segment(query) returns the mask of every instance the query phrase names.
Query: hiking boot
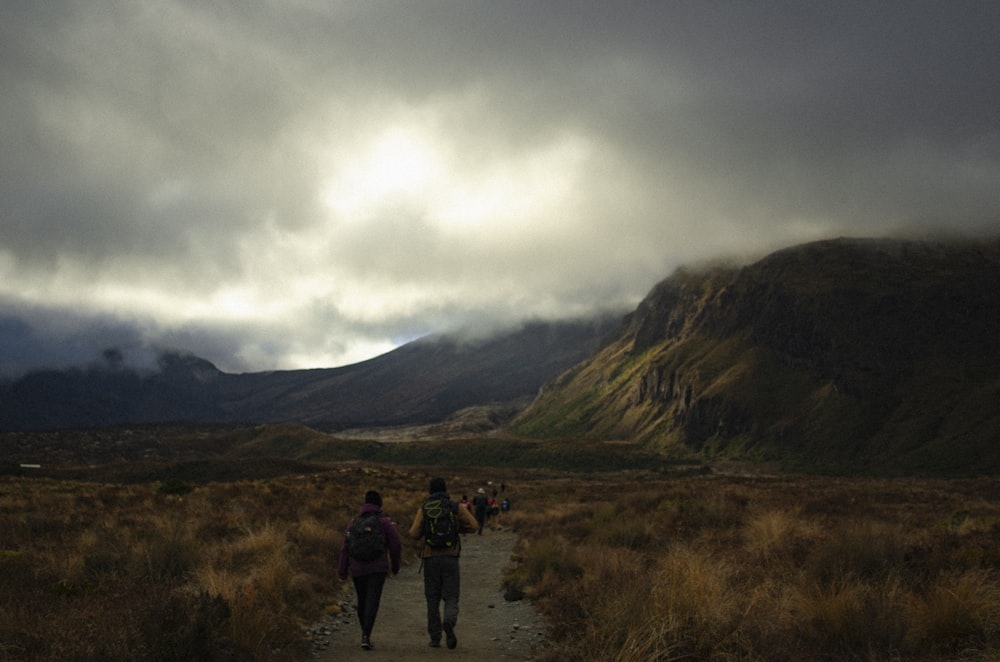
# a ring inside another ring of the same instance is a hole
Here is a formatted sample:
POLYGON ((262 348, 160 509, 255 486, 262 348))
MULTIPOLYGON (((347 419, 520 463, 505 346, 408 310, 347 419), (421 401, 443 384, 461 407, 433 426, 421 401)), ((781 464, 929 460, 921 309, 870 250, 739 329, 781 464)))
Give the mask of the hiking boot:
POLYGON ((369 635, 362 635, 361 647, 365 650, 370 650, 374 648, 369 635))
POLYGON ((457 645, 457 639, 454 632, 454 627, 449 624, 443 625, 446 636, 446 643, 448 649, 455 649, 457 645))
POLYGON ((430 647, 439 648, 440 646, 440 641, 438 640, 431 640, 429 644, 430 647))

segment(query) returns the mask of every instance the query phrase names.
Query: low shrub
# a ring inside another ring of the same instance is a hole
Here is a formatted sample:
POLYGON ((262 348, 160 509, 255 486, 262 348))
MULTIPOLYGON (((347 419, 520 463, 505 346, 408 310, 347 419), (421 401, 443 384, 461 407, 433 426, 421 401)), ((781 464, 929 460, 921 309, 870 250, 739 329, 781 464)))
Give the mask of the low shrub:
POLYGON ((903 569, 906 550, 904 534, 897 525, 870 519, 844 522, 835 527, 816 544, 807 562, 807 572, 816 581, 823 584, 838 583, 845 579, 856 578, 864 580, 876 580, 903 569))
POLYGON ((624 509, 615 505, 606 503, 596 506, 590 522, 592 534, 599 543, 615 547, 622 547, 634 549, 639 549, 648 544, 652 538, 649 519, 644 513, 631 508, 624 509))
POLYGON ((912 597, 911 627, 907 635, 908 643, 915 649, 928 649, 943 655, 952 654, 986 645, 997 637, 1000 626, 995 617, 1000 613, 1000 585, 992 571, 980 570, 956 574, 942 574, 922 594, 912 597))
MULTIPOLYGON (((162 490, 155 484, 93 484, 18 477, 0 477, 0 660, 50 662, 69 660, 256 660, 274 662, 305 660, 309 645, 300 623, 319 619, 330 602, 338 599, 342 588, 334 575, 342 532, 367 488, 381 488, 382 478, 357 467, 325 475, 296 476, 229 483, 205 483, 190 491, 162 490)), ((416 494, 426 483, 399 486, 399 495, 416 494)))
MULTIPOLYGON (((1000 657, 1000 585, 993 576, 1000 568, 988 550, 1000 545, 1000 528, 969 527, 969 515, 952 525, 956 505, 983 489, 979 483, 923 483, 810 478, 767 481, 730 481, 695 478, 632 485, 583 485, 563 498, 588 517, 575 519, 572 538, 540 534, 563 526, 529 512, 521 515, 516 530, 525 537, 539 536, 538 542, 520 547, 523 589, 544 612, 562 659, 631 662, 680 659, 795 661, 805 659, 881 660, 885 659, 982 660, 1000 657), (575 569, 557 576, 559 565, 575 569)), ((976 521, 997 521, 1000 503, 979 501, 976 521)))

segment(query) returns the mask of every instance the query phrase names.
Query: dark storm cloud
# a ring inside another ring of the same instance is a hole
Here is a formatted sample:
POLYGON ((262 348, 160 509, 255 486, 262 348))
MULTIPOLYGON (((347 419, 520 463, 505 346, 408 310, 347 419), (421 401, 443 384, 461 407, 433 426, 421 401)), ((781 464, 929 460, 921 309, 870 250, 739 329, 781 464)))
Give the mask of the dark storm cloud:
POLYGON ((533 316, 556 316, 631 304, 680 263, 834 236, 918 232, 996 233, 1000 224, 1000 91, 999 6, 990 2, 626 2, 296 2, 6 2, 0 13, 0 296, 8 301, 1 345, 9 367, 100 352, 107 325, 119 329, 122 344, 186 348, 232 370, 265 369, 353 360, 426 332, 533 316), (38 310, 59 311, 61 335, 41 331, 38 310))
POLYGON ((119 320, 82 317, 70 311, 28 307, 4 301, 0 303, 0 379, 14 377, 33 369, 61 369, 69 367, 103 364, 107 361, 106 352, 111 351, 132 368, 148 370, 155 366, 155 353, 146 346, 140 332, 134 327, 119 320))

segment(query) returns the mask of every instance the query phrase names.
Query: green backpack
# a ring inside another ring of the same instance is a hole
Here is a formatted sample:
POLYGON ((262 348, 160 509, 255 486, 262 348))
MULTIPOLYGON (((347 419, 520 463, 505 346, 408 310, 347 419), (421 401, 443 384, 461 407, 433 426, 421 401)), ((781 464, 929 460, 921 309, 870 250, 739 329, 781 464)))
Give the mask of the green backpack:
POLYGON ((423 505, 423 523, 424 541, 431 549, 450 549, 458 546, 459 540, 457 514, 458 504, 446 498, 430 498, 423 505))

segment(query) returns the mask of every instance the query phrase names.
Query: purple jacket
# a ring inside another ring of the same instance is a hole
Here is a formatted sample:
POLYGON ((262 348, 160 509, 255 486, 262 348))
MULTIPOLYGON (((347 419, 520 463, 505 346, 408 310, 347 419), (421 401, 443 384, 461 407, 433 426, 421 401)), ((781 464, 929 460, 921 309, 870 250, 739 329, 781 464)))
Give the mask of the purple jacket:
MULTIPOLYGON (((390 519, 382 514, 380 521, 386 538, 388 557, 384 555, 377 559, 367 562, 362 562, 349 557, 347 532, 345 532, 344 540, 340 550, 338 562, 338 577, 342 580, 347 580, 349 571, 351 576, 359 576, 378 573, 384 573, 389 571, 391 561, 391 570, 393 574, 397 574, 400 568, 401 552, 401 542, 395 527, 390 519)), ((364 504, 358 514, 381 511, 378 507, 371 504, 364 504)), ((347 528, 349 532, 350 523, 347 528)))

